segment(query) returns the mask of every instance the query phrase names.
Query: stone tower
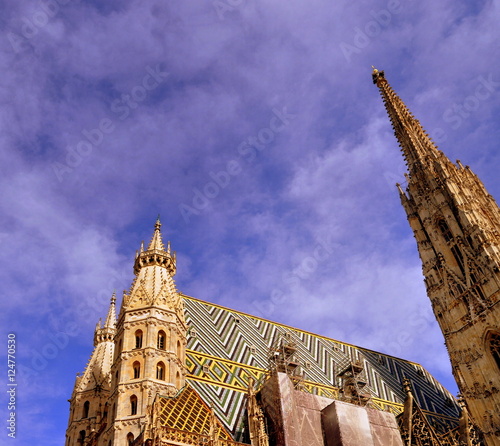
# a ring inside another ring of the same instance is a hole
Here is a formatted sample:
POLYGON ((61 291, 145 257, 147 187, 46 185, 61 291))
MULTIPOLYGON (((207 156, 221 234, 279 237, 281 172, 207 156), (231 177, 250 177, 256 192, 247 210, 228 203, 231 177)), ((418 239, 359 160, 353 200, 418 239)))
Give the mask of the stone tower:
POLYGON ((128 294, 124 294, 116 328, 114 359, 111 371, 112 381, 110 402, 112 418, 111 431, 107 436, 115 444, 120 445, 137 438, 148 422, 147 406, 151 404, 157 394, 168 396, 176 393, 185 383, 185 352, 187 327, 185 322, 183 302, 177 292, 173 277, 176 272, 176 255, 170 251, 170 244, 165 248, 160 231, 161 223, 157 220, 151 242, 145 251, 143 244, 137 253, 134 266, 135 278, 128 294))
POLYGON ((100 320, 97 324, 94 335, 94 350, 83 374, 77 376, 72 396, 70 400, 70 414, 66 438, 66 446, 80 446, 99 429, 102 424, 107 422, 110 416, 108 399, 111 393, 111 386, 110 373, 112 364, 114 348, 114 340, 116 328, 115 296, 113 293, 107 317, 102 328, 100 320))
POLYGON ((383 72, 375 69, 373 73, 373 81, 379 89, 408 168, 406 191, 398 184, 401 200, 414 233, 423 267, 424 279, 433 310, 444 336, 456 381, 474 421, 483 432, 488 446, 500 445, 500 211, 495 201, 475 174, 458 161, 455 165, 439 150, 388 83, 383 72))
POLYGON ((147 410, 157 395, 168 396, 176 394, 185 384, 185 356, 187 328, 184 317, 184 304, 176 289, 173 277, 176 271, 176 255, 170 251, 170 245, 164 246, 160 230, 162 224, 157 220, 151 241, 146 250, 142 244, 136 256, 134 267, 135 277, 129 293, 125 293, 117 321, 115 310, 115 296, 112 297, 109 312, 103 327, 98 323, 94 338, 95 349, 83 375, 78 376, 70 402, 70 418, 66 438, 66 446, 80 446, 90 444, 105 446, 130 444, 140 436, 149 424, 151 414, 147 410))

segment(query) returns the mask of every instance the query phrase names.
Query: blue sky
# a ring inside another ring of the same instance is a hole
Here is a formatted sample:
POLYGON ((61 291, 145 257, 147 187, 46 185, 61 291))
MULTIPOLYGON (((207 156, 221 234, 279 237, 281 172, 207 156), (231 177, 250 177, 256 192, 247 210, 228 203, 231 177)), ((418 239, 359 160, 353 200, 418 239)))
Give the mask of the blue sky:
MULTIPOLYGON (((227 0, 200 2, 121 1, 45 0, 1 3, 0 152, 1 161, 0 232, 2 264, 0 279, 3 288, 2 337, 16 333, 19 376, 17 438, 1 444, 63 445, 74 375, 82 371, 90 354, 95 323, 104 316, 113 290, 120 294, 131 285, 133 256, 141 241, 150 239, 157 214, 161 214, 164 236, 178 253, 177 287, 188 295, 421 363, 455 393, 445 348, 425 294, 416 247, 394 184, 404 180, 405 167, 380 98, 371 81, 371 65, 385 70, 387 79, 448 156, 471 166, 494 197, 500 197, 498 141, 500 112, 499 1, 360 1, 356 2, 227 0)), ((3 420, 6 416, 5 393, 0 401, 3 420)))

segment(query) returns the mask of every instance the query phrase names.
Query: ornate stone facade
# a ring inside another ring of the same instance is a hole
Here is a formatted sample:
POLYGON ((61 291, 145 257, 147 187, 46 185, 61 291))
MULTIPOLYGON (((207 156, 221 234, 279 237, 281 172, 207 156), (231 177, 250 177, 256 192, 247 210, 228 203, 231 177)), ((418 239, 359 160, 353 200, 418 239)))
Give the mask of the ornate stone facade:
POLYGON ((456 400, 420 365, 211 304, 178 293, 173 278, 176 272, 176 254, 163 244, 159 220, 147 249, 142 245, 134 261, 135 278, 128 293, 124 293, 118 317, 115 308, 117 298, 113 295, 105 322, 96 326, 93 352, 83 374, 77 377, 71 400, 66 446, 236 446, 246 444, 257 446, 359 446, 412 445, 445 446, 482 445, 482 429, 489 446, 498 444, 500 341, 498 309, 500 210, 470 169, 452 164, 433 144, 385 80, 383 72, 374 71, 374 82, 379 86, 410 171, 406 192, 400 187, 401 198, 417 240, 429 296, 446 340, 455 373, 465 400, 461 410, 456 400))
POLYGON ((73 393, 70 400, 70 412, 66 445, 83 445, 86 438, 95 433, 111 418, 109 401, 111 393, 111 371, 114 349, 114 339, 116 331, 115 294, 111 299, 110 307, 104 324, 101 328, 101 320, 96 327, 94 337, 94 350, 83 374, 77 376, 73 393))
POLYGON ((115 312, 114 295, 104 324, 98 323, 94 337, 94 351, 83 375, 77 378, 70 404, 66 446, 91 446, 134 445, 163 446, 224 445, 285 446, 289 444, 311 446, 310 442, 322 446, 325 435, 330 439, 324 445, 337 444, 335 438, 350 435, 353 441, 364 435, 361 423, 369 427, 370 434, 363 440, 382 446, 384 438, 392 444, 399 444, 396 417, 402 415, 404 394, 401 387, 403 376, 411 377, 419 403, 425 407, 417 412, 442 429, 458 429, 458 409, 451 396, 420 365, 305 332, 184 296, 178 293, 172 278, 175 273, 175 254, 161 242, 160 223, 156 222, 153 239, 147 249, 141 248, 136 257, 134 269, 136 275, 129 293, 124 294, 118 319, 115 312))
POLYGON ((373 70, 373 81, 379 88, 408 168, 406 190, 398 185, 401 199, 416 240, 419 253, 422 261, 426 287, 437 320, 443 333, 450 357, 455 378, 471 415, 484 434, 486 443, 491 446, 500 444, 500 308, 500 211, 495 201, 478 178, 468 166, 463 166, 458 160, 455 165, 437 148, 405 105, 388 84, 383 71, 373 70))
POLYGON ((169 246, 165 249, 160 232, 161 223, 157 221, 152 239, 147 249, 142 246, 136 257, 134 268, 135 277, 129 293, 124 294, 120 311, 116 321, 113 298, 104 329, 96 329, 96 338, 99 342, 83 377, 97 373, 105 376, 105 386, 99 391, 91 381, 83 388, 78 379, 71 401, 71 412, 78 414, 70 423, 67 434, 67 446, 82 445, 99 436, 99 445, 125 444, 140 436, 148 422, 147 410, 157 395, 175 395, 185 384, 185 355, 187 327, 185 322, 183 301, 177 292, 173 278, 176 271, 176 258, 169 246), (81 405, 84 400, 90 408, 89 412, 82 411, 81 405), (100 333, 107 329, 105 337, 100 333), (78 417, 79 410, 85 416, 78 417), (91 392, 100 397, 91 397, 91 392), (107 359, 101 362, 103 355, 107 359), (104 417, 103 404, 106 408, 104 417))

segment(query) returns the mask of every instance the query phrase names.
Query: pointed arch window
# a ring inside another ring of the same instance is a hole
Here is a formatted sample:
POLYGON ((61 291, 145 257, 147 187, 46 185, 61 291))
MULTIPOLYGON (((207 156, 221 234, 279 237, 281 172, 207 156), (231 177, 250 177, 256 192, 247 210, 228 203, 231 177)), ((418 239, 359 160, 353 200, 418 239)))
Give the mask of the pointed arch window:
POLYGON ((108 414, 108 403, 105 403, 102 419, 103 422, 107 422, 108 414))
POLYGON ((135 415, 137 414, 137 410, 138 400, 136 396, 134 395, 133 394, 130 398, 130 413, 131 415, 135 415))
POLYGON ((474 286, 474 289, 481 301, 483 302, 487 299, 486 298, 483 292, 481 284, 476 277, 476 275, 475 274, 471 272, 470 275, 471 282, 474 286))
POLYGON ((79 433, 79 437, 77 442, 81 444, 83 446, 85 439, 86 435, 86 431, 85 430, 81 430, 79 433))
POLYGON ((452 240, 453 239, 453 235, 448 225, 444 219, 440 219, 438 222, 438 226, 446 242, 448 242, 452 240))
POLYGON ((142 330, 137 330, 135 333, 135 348, 138 349, 142 348, 143 334, 142 330))
POLYGON ((163 362, 159 362, 157 365, 156 370, 156 379, 161 380, 165 380, 165 366, 163 362))
POLYGON ((500 369, 500 333, 494 332, 488 336, 488 348, 487 348, 490 352, 498 368, 500 369))
POLYGON ((177 356, 181 361, 182 359, 182 350, 181 343, 178 339, 177 342, 177 356))
POLYGON ((133 444, 134 440, 134 436, 130 431, 127 435, 127 446, 131 446, 133 444))
POLYGON ((83 404, 83 409, 82 418, 87 418, 89 417, 90 403, 89 401, 85 401, 84 406, 83 404))
POLYGON ((176 373, 176 385, 177 389, 180 389, 181 387, 181 376, 178 370, 176 373))
POLYGON ((451 251, 455 259, 460 270, 465 277, 465 270, 464 259, 462 253, 458 247, 459 246, 455 245, 451 247, 451 251))
POLYGON ((140 378, 140 372, 141 366, 140 362, 136 361, 133 364, 133 379, 137 379, 140 378))
POLYGON ((162 330, 161 329, 158 333, 157 342, 157 348, 161 350, 165 350, 166 342, 166 335, 164 331, 162 330))

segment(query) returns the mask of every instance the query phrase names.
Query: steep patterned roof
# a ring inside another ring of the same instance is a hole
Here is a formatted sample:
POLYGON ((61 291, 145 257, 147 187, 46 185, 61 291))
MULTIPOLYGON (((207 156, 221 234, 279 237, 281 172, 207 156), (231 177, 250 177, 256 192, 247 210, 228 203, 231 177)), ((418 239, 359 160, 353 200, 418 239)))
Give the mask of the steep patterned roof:
POLYGON ((415 397, 423 412, 439 414, 441 421, 454 425, 459 409, 452 395, 441 385, 419 364, 352 345, 205 302, 183 295, 186 312, 186 320, 189 325, 187 360, 188 378, 192 385, 205 400, 213 403, 217 415, 237 440, 241 440, 244 429, 245 394, 250 376, 258 382, 264 378, 268 367, 268 351, 280 337, 293 337, 305 375, 304 390, 335 399, 338 395, 337 373, 350 361, 362 361, 365 377, 374 407, 400 414, 405 396, 402 385, 405 378, 409 378, 413 384, 415 397))
MULTIPOLYGON (((211 428, 212 411, 195 390, 188 384, 174 397, 160 397, 158 402, 160 406, 158 415, 162 426, 166 426, 178 430, 191 432, 203 435, 209 435, 211 428)), ((218 427, 218 438, 230 440, 232 438, 230 434, 222 424, 216 420, 218 427)))

